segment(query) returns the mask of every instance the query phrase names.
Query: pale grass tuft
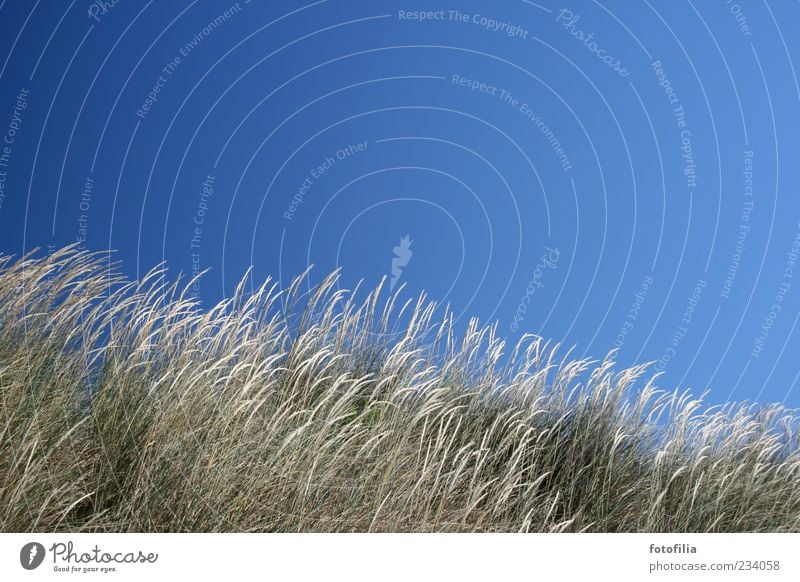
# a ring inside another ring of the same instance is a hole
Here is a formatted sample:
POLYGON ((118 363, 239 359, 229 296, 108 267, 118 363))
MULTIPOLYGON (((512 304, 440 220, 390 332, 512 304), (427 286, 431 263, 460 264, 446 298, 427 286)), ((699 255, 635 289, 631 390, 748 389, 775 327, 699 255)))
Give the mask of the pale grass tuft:
POLYGON ((531 335, 507 349, 496 328, 471 320, 464 334, 456 334, 453 313, 424 299, 401 302, 396 291, 384 299, 379 287, 359 302, 358 293, 339 290, 336 272, 304 295, 307 272, 282 291, 270 280, 252 292, 244 279, 232 297, 205 310, 187 296, 188 285, 169 283, 161 266, 138 282, 127 282, 109 266, 107 254, 92 254, 68 248, 43 258, 0 259, 0 531, 506 531, 510 532, 647 531, 800 531, 800 460, 797 414, 777 406, 733 405, 710 407, 690 394, 658 390, 644 365, 617 372, 612 355, 600 362, 573 359, 557 345, 531 335))

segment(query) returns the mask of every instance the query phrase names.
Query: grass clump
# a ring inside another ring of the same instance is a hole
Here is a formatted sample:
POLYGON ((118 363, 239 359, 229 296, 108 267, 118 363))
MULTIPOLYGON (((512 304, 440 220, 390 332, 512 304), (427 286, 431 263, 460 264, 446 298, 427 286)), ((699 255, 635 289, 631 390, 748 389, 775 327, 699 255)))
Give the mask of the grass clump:
POLYGON ((0 258, 0 531, 290 532, 343 531, 677 532, 800 531, 800 458, 797 415, 778 406, 733 405, 710 407, 686 394, 660 391, 650 378, 639 390, 633 386, 646 372, 645 365, 617 372, 611 357, 599 362, 560 357, 558 347, 538 337, 526 337, 507 350, 495 327, 471 321, 466 332, 457 338, 451 315, 423 298, 400 305, 396 294, 380 301, 380 288, 358 302, 356 292, 339 291, 335 274, 304 295, 302 276, 283 292, 270 282, 249 293, 242 283, 232 297, 204 311, 158 269, 139 282, 128 282, 110 270, 105 256, 66 248, 47 257, 0 258))

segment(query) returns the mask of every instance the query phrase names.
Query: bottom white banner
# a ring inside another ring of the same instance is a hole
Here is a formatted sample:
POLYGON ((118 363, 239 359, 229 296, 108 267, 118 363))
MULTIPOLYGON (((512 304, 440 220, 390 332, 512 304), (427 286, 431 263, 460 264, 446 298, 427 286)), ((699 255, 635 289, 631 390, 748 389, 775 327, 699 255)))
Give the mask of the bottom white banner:
POLYGON ((800 534, 51 534, 0 534, 0 580, 178 580, 198 577, 205 580, 217 578, 275 580, 509 580, 582 580, 607 579, 624 581, 659 580, 800 580, 800 534))

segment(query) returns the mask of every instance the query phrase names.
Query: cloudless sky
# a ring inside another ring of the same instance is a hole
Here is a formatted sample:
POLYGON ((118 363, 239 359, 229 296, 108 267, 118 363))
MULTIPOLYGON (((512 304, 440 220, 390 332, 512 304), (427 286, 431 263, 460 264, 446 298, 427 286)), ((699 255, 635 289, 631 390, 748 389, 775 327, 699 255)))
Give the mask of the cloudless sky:
POLYGON ((796 2, 588 1, 557 3, 540 0, 401 2, 388 0, 116 2, 4 0, 0 10, 0 253, 14 253, 78 242, 89 250, 116 249, 124 271, 135 278, 165 260, 173 273, 212 269, 194 290, 205 305, 229 294, 251 264, 257 281, 272 275, 284 284, 313 263, 313 280, 341 266, 344 285, 375 284, 384 276, 410 298, 423 290, 462 316, 500 321, 500 332, 511 341, 533 332, 575 347, 574 354, 597 358, 616 348, 621 366, 652 360, 665 388, 711 389, 711 402, 746 399, 799 405, 800 269, 795 263, 800 245, 800 89, 794 65, 800 58, 796 28, 800 7, 796 2))

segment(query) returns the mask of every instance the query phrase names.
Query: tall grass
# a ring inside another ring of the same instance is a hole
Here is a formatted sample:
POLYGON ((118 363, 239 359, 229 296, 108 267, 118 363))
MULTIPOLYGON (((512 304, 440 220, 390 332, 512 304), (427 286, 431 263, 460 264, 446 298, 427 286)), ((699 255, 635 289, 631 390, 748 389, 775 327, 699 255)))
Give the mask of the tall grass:
POLYGON ((358 302, 355 293, 339 290, 333 275, 304 297, 302 277, 282 292, 271 282, 252 292, 242 283, 231 298, 203 311, 186 295, 187 287, 168 283, 163 270, 155 270, 140 282, 127 282, 109 270, 106 256, 65 249, 45 258, 0 259, 0 531, 570 531, 800 531, 800 459, 797 416, 778 406, 708 406, 688 395, 657 390, 644 367, 617 371, 611 358, 598 362, 573 359, 539 337, 527 337, 507 350, 495 327, 471 323, 461 338, 455 335, 452 314, 424 300, 400 304, 395 294, 382 300, 379 288, 358 302))

